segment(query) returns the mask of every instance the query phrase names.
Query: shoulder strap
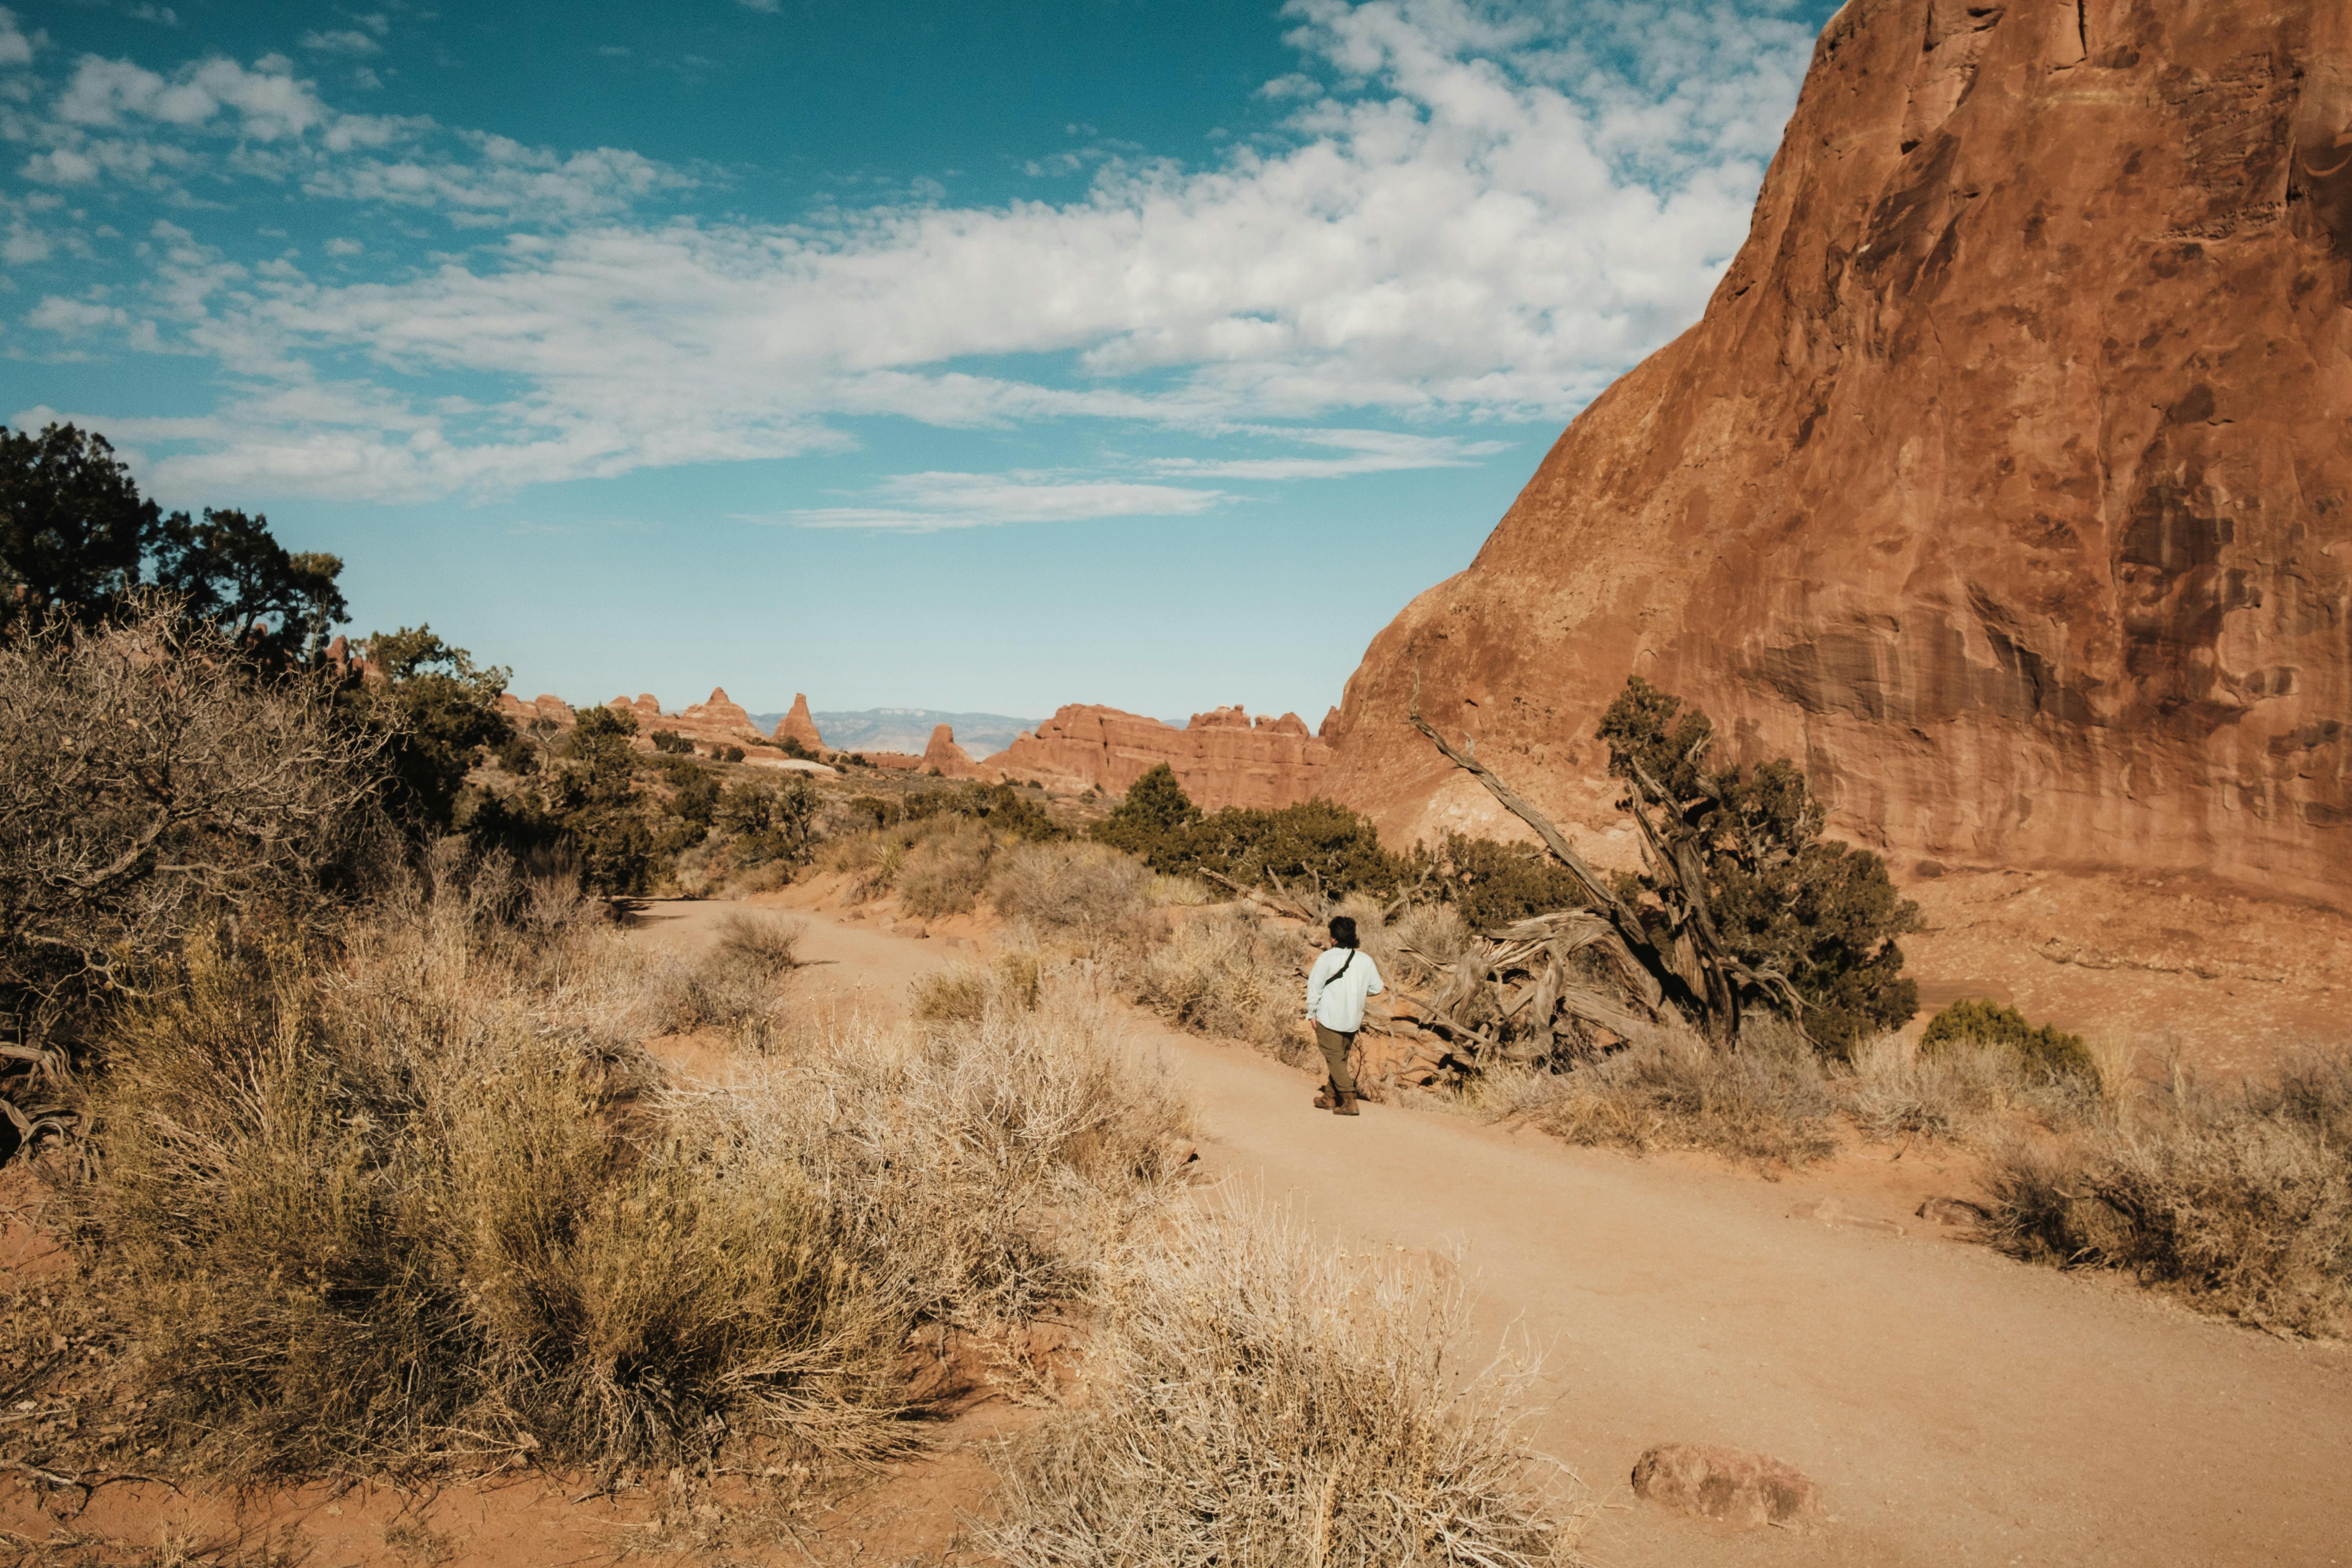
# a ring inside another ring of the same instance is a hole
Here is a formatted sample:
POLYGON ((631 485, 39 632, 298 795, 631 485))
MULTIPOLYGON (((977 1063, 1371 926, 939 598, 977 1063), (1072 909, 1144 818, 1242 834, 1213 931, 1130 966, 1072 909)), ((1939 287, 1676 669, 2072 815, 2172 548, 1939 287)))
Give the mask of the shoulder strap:
POLYGON ((1345 973, 1352 963, 1353 959, 1359 950, 1349 948, 1347 960, 1328 976, 1324 983, 1327 986, 1334 983, 1345 973))

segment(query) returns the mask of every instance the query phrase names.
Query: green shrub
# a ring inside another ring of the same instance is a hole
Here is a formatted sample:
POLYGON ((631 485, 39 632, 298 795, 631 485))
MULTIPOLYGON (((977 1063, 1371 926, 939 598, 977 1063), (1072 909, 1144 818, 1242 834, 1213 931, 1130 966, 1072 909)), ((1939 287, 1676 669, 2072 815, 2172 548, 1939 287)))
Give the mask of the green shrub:
MULTIPOLYGON (((1047 842, 1066 836, 1044 808, 1008 784, 984 784, 973 782, 953 788, 914 791, 902 797, 894 809, 883 802, 882 822, 911 823, 949 815, 986 824, 1004 837, 1047 842)), ((876 797, 859 797, 861 804, 876 797)))
POLYGON ((540 771, 539 749, 521 734, 510 733, 494 743, 491 749, 500 769, 519 776, 528 776, 540 771))
POLYGON ((1586 908, 1591 902, 1579 880, 1536 845, 1505 843, 1448 831, 1436 851, 1416 844, 1405 858, 1411 879, 1452 905, 1473 931, 1490 931, 1540 913, 1586 908))
POLYGON ((695 750, 693 743, 670 730, 654 730, 648 738, 657 752, 665 754, 678 754, 692 755, 695 750))
POLYGON ((1280 808, 1226 808, 1177 828, 1148 858, 1152 869, 1171 874, 1215 874, 1244 887, 1296 884, 1330 899, 1358 890, 1391 896, 1408 879, 1404 863, 1383 849, 1370 820, 1327 799, 1318 798, 1280 808))
POLYGON ((509 678, 505 668, 475 666, 466 650, 449 646, 425 626, 371 636, 364 650, 377 679, 353 679, 338 694, 341 709, 365 728, 386 736, 390 778, 386 804, 414 831, 431 834, 450 830, 465 780, 484 748, 499 746, 511 738, 511 727, 495 706, 509 678))
POLYGON ((745 760, 746 754, 742 746, 730 744, 719 748, 718 759, 729 763, 742 763, 745 760))
POLYGON ((1202 815, 1169 765, 1161 762, 1146 772, 1127 792, 1119 805, 1091 829, 1096 840, 1147 860, 1160 850, 1171 836, 1198 821, 1202 815))
POLYGON ((2075 1076, 2096 1082, 2099 1075, 2095 1062, 2081 1037, 2046 1026, 2036 1028, 2016 1009, 1986 1000, 1962 999, 1939 1011, 1930 1021, 1921 1039, 1921 1055, 1932 1057, 1968 1044, 1995 1047, 2014 1053, 2030 1076, 2044 1081, 2075 1076))
POLYGON ((730 786, 718 797, 713 809, 713 826, 729 836, 734 857, 746 865, 803 864, 812 853, 816 820, 823 805, 819 794, 807 779, 793 775, 776 787, 748 782, 730 786))
MULTIPOLYGON (((1714 728, 1707 715, 1634 676, 1601 720, 1598 734, 1609 746, 1611 773, 1630 784, 1629 806, 1649 817, 1675 863, 1699 868, 1703 895, 1729 956, 1784 974, 1804 1003, 1803 1027, 1821 1047, 1843 1058, 1864 1038, 1898 1027, 1916 1012, 1916 984, 1902 975, 1904 955, 1895 938, 1916 927, 1916 906, 1898 897, 1878 856, 1822 837, 1824 815, 1797 765, 1783 758, 1750 768, 1709 766, 1714 728)), ((1653 874, 1628 881, 1660 952, 1671 949, 1688 901, 1675 879, 1653 874)), ((1771 994, 1750 987, 1754 1000, 1769 1005, 1771 994)))

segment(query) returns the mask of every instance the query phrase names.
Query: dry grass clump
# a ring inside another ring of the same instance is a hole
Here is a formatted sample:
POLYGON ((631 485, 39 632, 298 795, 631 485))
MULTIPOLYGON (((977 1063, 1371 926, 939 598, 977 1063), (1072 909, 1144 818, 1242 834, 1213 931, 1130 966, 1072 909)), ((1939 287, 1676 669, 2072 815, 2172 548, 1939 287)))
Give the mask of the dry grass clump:
POLYGON ((2148 1104, 2126 1104, 2118 1119, 2056 1143, 2014 1142, 1992 1157, 1988 1180, 1992 1213, 1987 1229, 1997 1244, 2018 1257, 2068 1266, 2127 1269, 2145 1282, 2268 1330, 2331 1336, 2352 1331, 2352 1056, 2340 1051, 2297 1062, 2275 1083, 2219 1094, 2178 1077, 2148 1104))
POLYGON ((961 818, 945 818, 935 830, 921 836, 908 850, 893 881, 901 907, 911 914, 927 919, 971 911, 980 894, 988 885, 993 838, 985 826, 961 818))
POLYGON ((344 1470, 465 1452, 527 1451, 599 1467, 709 1453, 736 1434, 763 1433, 817 1456, 887 1450, 897 1311, 853 1267, 826 1194, 793 1163, 703 1125, 689 1137, 643 1114, 653 1069, 635 1047, 608 938, 519 950, 446 889, 406 899, 352 929, 333 963, 292 947, 257 952, 202 942, 121 1020, 94 1102, 96 1173, 77 1194, 88 1281, 139 1347, 139 1368, 198 1464, 235 1472, 344 1470))
MULTIPOLYGON (((2038 1068, 2007 1044, 1948 1042, 1935 1052, 1913 1051, 1895 1037, 1884 1037, 1856 1047, 1850 1074, 1841 1075, 1832 1085, 1840 1103, 1865 1136, 1885 1142, 1909 1136, 1954 1141, 2000 1137, 2022 1118, 2053 1128, 2082 1124, 2104 1116, 2110 1102, 2103 1077, 2073 1072, 2053 1074, 2038 1068)), ((2126 1081, 2126 1068, 2112 1067, 2118 1094, 2126 1081)))
POLYGON ((1096 1392, 998 1460, 1005 1494, 1003 1521, 978 1528, 983 1547, 1012 1568, 1092 1568, 1100 1564, 1295 1568, 1300 1564, 1464 1564, 1507 1568, 1573 1562, 1572 1498, 1523 1441, 1510 1405, 1528 1372, 1512 1367, 1465 1376, 1456 1361, 1466 1321, 1462 1293, 1423 1261, 1352 1262, 1260 1215, 1184 1209, 1121 1271, 1109 1331, 1095 1352, 1096 1392))
POLYGON ((992 1014, 1008 1015, 1036 1011, 1043 998, 1043 966, 1036 953, 1017 949, 1002 954, 992 963, 957 963, 921 977, 914 985, 910 1011, 919 1023, 933 1025, 969 1025, 980 1023, 992 1014))
POLYGON ((798 923, 751 912, 731 912, 717 921, 714 946, 692 960, 668 956, 655 966, 646 985, 653 1026, 660 1032, 686 1032, 709 1026, 731 1031, 746 1045, 762 1049, 772 1043, 781 1026, 782 1012, 782 982, 796 964, 795 950, 804 928, 798 923))
POLYGON ((1434 984, 1444 973, 1469 953, 1474 933, 1454 907, 1449 904, 1424 904, 1407 907, 1387 929, 1396 948, 1399 977, 1414 984, 1434 984))
POLYGON ((1148 901, 1155 907, 1202 907, 1221 900, 1204 883, 1190 876, 1151 873, 1146 879, 1145 892, 1148 901))
POLYGON ((797 966, 796 947, 805 932, 804 923, 749 911, 732 911, 715 921, 714 957, 770 979, 777 979, 797 966))
POLYGON ((1490 1115, 1521 1114, 1570 1142, 1644 1152, 1654 1149, 1696 1149, 1795 1168, 1834 1152, 1832 1092, 1817 1053, 1791 1029, 1766 1024, 1748 1030, 1737 1050, 1721 1050, 1695 1034, 1663 1029, 1615 1054, 1564 1073, 1500 1072, 1486 1076, 1475 1092, 1490 1115))
POLYGON ((1042 1303, 1074 1300, 1096 1290, 1107 1258, 1134 1221, 1174 1194, 1195 1131, 1193 1105, 1163 1060, 1124 1046, 1099 1003, 1066 976, 1047 976, 1034 1002, 1025 1002, 1016 977, 1001 969, 976 1016, 936 1019, 924 1030, 854 1029, 787 1066, 774 1067, 731 1088, 674 1097, 668 1103, 684 1118, 701 1106, 768 1145, 786 1150, 831 1204, 860 1267, 916 1316, 978 1329, 1025 1317, 1042 1303))
POLYGON ((1149 875, 1139 861, 1108 846, 1082 841, 1019 844, 1000 855, 988 891, 998 911, 1044 939, 1068 938, 1092 947, 1119 942, 1139 945, 1147 932, 1150 908, 1146 889, 1149 875))
MULTIPOLYGON (((667 1088, 637 1044, 668 1004, 664 972, 634 962, 613 933, 583 926, 542 939, 487 916, 483 900, 447 881, 354 921, 335 951, 200 942, 123 1017, 94 1098, 93 1173, 72 1193, 85 1290, 136 1355, 127 1369, 194 1466, 251 1476, 412 1467, 453 1456, 526 1453, 604 1470, 706 1458, 749 1440, 809 1461, 870 1458, 904 1447, 897 1354, 919 1319, 987 1327, 1091 1293, 1129 1226, 1180 1189, 1193 1112, 1163 1065, 1120 1048, 1095 1000, 1074 985, 1002 963, 977 1007, 918 1029, 851 1029, 720 1090, 667 1088)), ((792 929, 749 919, 725 930, 718 953, 739 973, 789 963, 792 929)))
POLYGON ((816 862, 824 870, 858 873, 852 891, 858 900, 877 899, 896 891, 906 911, 926 919, 969 911, 987 885, 996 837, 983 823, 957 814, 941 814, 843 836, 827 841, 817 850, 816 862))
POLYGON ((1227 906, 1212 910, 1178 926, 1167 942, 1141 956, 1132 971, 1135 998, 1181 1025, 1204 1032, 1277 1048, 1303 1049, 1304 977, 1315 952, 1297 932, 1270 923, 1247 908, 1227 906))

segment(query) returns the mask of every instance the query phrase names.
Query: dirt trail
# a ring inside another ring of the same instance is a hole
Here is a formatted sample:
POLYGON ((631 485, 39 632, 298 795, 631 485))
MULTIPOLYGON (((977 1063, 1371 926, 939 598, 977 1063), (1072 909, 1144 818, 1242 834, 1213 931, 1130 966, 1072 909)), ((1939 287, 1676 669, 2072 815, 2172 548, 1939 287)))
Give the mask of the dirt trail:
MULTIPOLYGON (((1777 1183, 1695 1162, 1641 1161, 1480 1126, 1449 1115, 1374 1105, 1352 1121, 1310 1111, 1306 1078, 1255 1052, 1171 1032, 1138 1014, 1134 1035, 1171 1054, 1202 1100, 1210 1169, 1294 1204, 1325 1233, 1353 1247, 1463 1248, 1489 1332, 1517 1321, 1547 1354, 1535 1436, 1611 1503, 1587 1543, 1602 1564, 2326 1563, 2352 1557, 2352 1363, 2343 1347, 2287 1343, 2198 1318, 2119 1282, 2028 1268, 1932 1231, 1882 1197, 1881 1214, 1913 1227, 1902 1235, 1790 1216, 1828 1191, 1867 1215, 1871 1189, 1848 1172, 1777 1183), (1812 1532, 1726 1533, 1631 1501, 1622 1481, 1640 1449, 1661 1440, 1718 1442, 1763 1450, 1798 1466, 1824 1486, 1834 1521, 1812 1532)), ((804 912, 820 988, 884 999, 920 973, 964 954, 804 912)), ((695 942, 711 906, 649 910, 653 940, 695 942)))

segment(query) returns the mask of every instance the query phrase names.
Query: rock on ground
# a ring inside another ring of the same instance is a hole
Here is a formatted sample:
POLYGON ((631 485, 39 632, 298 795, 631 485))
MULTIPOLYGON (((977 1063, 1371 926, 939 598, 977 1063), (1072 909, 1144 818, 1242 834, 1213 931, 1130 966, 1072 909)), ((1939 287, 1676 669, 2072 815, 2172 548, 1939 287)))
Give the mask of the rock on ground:
POLYGON ((1651 1447, 1638 1458, 1632 1475, 1633 1489, 1638 1498, 1744 1528, 1786 1523, 1822 1516, 1823 1510, 1819 1486, 1800 1472, 1778 1459, 1730 1447, 1706 1445, 1666 1444, 1651 1447))

